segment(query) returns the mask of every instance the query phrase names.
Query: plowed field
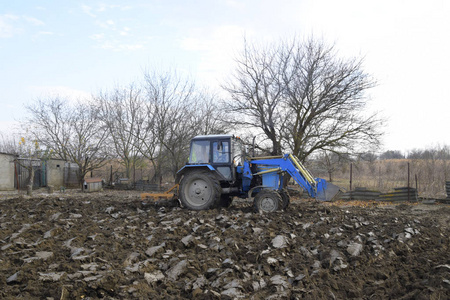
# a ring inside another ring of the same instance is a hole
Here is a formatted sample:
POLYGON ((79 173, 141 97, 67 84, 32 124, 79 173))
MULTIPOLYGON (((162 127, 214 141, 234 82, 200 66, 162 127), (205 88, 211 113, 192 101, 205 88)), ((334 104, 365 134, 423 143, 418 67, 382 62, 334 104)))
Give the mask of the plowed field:
POLYGON ((250 202, 236 200, 231 207, 197 212, 175 207, 156 207, 150 201, 142 202, 136 192, 107 192, 87 194, 74 192, 66 194, 38 195, 31 198, 14 196, 0 200, 0 299, 268 299, 450 299, 450 242, 449 237, 450 207, 446 205, 395 205, 381 206, 339 205, 294 199, 286 211, 269 214, 254 213, 250 202))

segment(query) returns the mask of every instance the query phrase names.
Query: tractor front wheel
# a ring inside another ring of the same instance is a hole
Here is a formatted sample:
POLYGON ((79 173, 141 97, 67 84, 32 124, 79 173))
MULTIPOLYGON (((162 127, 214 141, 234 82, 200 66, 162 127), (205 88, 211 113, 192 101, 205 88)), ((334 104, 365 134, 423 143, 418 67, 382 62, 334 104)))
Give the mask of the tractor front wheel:
POLYGON ((263 190, 257 194, 254 199, 254 207, 257 212, 263 212, 265 213, 274 212, 278 210, 282 201, 281 195, 278 192, 274 190, 263 190))
POLYGON ((206 171, 200 171, 198 172, 191 172, 185 175, 180 182, 179 193, 181 203, 185 207, 192 210, 204 210, 212 208, 216 206, 220 200, 221 192, 220 184, 213 176, 213 175, 206 171))

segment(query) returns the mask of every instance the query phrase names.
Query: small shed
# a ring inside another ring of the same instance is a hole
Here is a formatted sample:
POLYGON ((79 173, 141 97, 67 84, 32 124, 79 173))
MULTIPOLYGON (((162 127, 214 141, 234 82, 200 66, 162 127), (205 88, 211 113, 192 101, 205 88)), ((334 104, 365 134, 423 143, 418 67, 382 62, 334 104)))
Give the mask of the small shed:
POLYGON ((15 179, 17 175, 14 161, 16 157, 17 159, 17 155, 6 153, 0 152, 0 190, 5 191, 15 190, 15 179))
POLYGON ((65 185, 64 178, 65 161, 61 159, 50 158, 46 163, 47 179, 47 185, 49 186, 53 186, 58 188, 65 185))
POLYGON ((87 178, 89 179, 85 179, 83 186, 83 192, 92 192, 101 191, 103 186, 102 185, 102 179, 100 178, 87 178))

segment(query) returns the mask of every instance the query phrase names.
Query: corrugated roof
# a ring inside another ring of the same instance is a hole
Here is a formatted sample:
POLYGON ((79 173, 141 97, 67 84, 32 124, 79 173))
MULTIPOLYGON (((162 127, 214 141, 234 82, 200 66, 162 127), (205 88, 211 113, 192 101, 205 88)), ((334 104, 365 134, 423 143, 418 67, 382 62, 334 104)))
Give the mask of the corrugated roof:
POLYGON ((0 152, 0 154, 14 156, 18 157, 18 155, 10 153, 2 152, 0 152))
POLYGON ((102 178, 89 178, 85 179, 85 182, 88 183, 92 183, 101 182, 102 180, 102 178))

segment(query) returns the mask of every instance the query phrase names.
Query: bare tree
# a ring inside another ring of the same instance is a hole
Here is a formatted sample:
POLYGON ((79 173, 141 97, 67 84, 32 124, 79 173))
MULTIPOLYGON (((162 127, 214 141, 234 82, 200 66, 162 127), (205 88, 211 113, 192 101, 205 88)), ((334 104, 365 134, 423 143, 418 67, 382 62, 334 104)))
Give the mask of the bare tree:
POLYGON ((242 55, 236 60, 237 66, 233 79, 224 86, 233 99, 226 104, 228 111, 237 113, 233 121, 240 125, 253 128, 263 132, 265 137, 271 142, 271 154, 281 154, 281 150, 289 150, 303 161, 314 152, 322 150, 334 152, 354 152, 359 147, 378 145, 381 134, 379 130, 381 121, 377 114, 368 114, 364 111, 367 101, 365 92, 376 83, 363 69, 363 59, 344 59, 339 57, 333 46, 326 46, 324 42, 312 38, 302 43, 295 40, 273 44, 261 49, 246 44, 242 55))
POLYGON ((139 137, 141 141, 141 153, 152 162, 155 169, 155 179, 161 181, 164 173, 171 170, 173 164, 177 165, 177 158, 179 151, 179 147, 185 143, 178 138, 182 138, 185 131, 190 129, 189 122, 187 115, 191 95, 193 92, 194 87, 191 82, 182 80, 174 74, 169 72, 165 73, 158 73, 156 71, 145 73, 145 81, 144 86, 146 93, 145 97, 147 120, 144 120, 141 124, 139 137))
POLYGON ((153 71, 145 73, 146 107, 147 118, 141 122, 139 129, 140 148, 143 155, 153 162, 156 172, 156 176, 161 180, 163 174, 168 173, 174 175, 187 160, 190 142, 191 138, 199 134, 221 133, 223 129, 220 117, 221 112, 217 109, 217 105, 213 95, 204 90, 198 89, 193 81, 172 71, 162 72, 153 71))
POLYGON ((343 164, 345 164, 351 161, 351 159, 348 155, 339 153, 332 152, 328 152, 324 150, 317 155, 317 157, 316 162, 319 168, 326 171, 328 175, 328 180, 329 182, 333 182, 333 174, 340 168, 342 168, 343 164))
POLYGON ((220 134, 224 134, 228 132, 231 128, 228 122, 228 116, 224 110, 220 106, 220 98, 217 94, 213 93, 206 89, 197 89, 195 99, 195 106, 191 108, 193 115, 193 124, 197 124, 196 127, 196 135, 220 134))
POLYGON ((141 98, 141 90, 131 83, 128 87, 124 88, 117 87, 111 92, 104 92, 99 94, 96 98, 96 102, 100 108, 99 115, 105 129, 110 134, 108 139, 111 143, 114 154, 111 155, 120 158, 120 162, 124 165, 126 172, 126 177, 130 179, 131 172, 140 158, 138 151, 139 149, 139 141, 137 137, 137 131, 141 122, 145 112, 143 108, 144 104, 141 98))
POLYGON ((80 184, 83 182, 84 178, 87 173, 103 166, 108 157, 108 150, 105 144, 107 136, 107 131, 102 128, 98 119, 99 115, 99 108, 89 101, 79 101, 75 104, 71 105, 69 101, 57 97, 44 100, 39 100, 35 103, 26 107, 29 113, 27 123, 30 133, 47 149, 51 149, 56 156, 66 161, 75 162, 78 166, 78 170, 77 177, 80 184))
MULTIPOLYGON (((231 101, 225 103, 226 110, 229 114, 229 119, 232 124, 253 128, 264 133, 265 138, 271 143, 271 155, 277 155, 282 153, 281 145, 283 134, 285 130, 286 113, 283 95, 282 77, 283 73, 280 69, 283 65, 279 55, 277 48, 270 48, 258 49, 254 46, 249 45, 245 42, 245 47, 241 56, 236 59, 237 66, 232 80, 224 85, 223 88, 230 93, 231 101)), ((260 143, 264 144, 264 138, 260 143)))
POLYGON ((6 153, 19 155, 20 151, 19 143, 15 140, 13 136, 7 135, 3 133, 0 133, 0 152, 6 153))

